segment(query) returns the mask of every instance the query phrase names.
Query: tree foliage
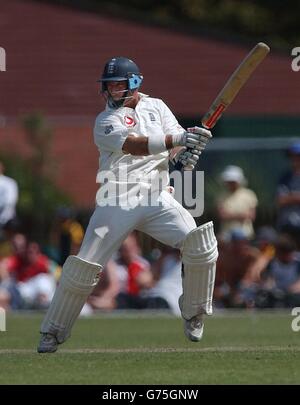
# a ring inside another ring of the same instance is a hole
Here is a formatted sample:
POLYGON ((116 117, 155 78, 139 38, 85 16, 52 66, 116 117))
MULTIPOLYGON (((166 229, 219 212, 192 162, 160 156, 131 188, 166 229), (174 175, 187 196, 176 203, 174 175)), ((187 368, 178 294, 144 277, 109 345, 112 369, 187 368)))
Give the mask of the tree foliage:
POLYGON ((21 124, 25 131, 26 135, 26 139, 31 148, 31 156, 24 158, 12 153, 1 155, 0 159, 4 162, 5 170, 5 174, 13 178, 17 181, 19 189, 19 199, 17 207, 18 215, 23 231, 40 241, 45 241, 56 210, 58 206, 70 203, 70 198, 57 188, 51 176, 51 166, 53 162, 50 152, 50 147, 52 135, 51 129, 47 126, 44 117, 38 113, 32 113, 22 118, 21 124))
POLYGON ((288 48, 300 46, 300 26, 299 22, 300 8, 300 2, 296 0, 208 0, 125 0, 78 0, 72 3, 67 0, 47 0, 52 3, 71 6, 101 14, 109 12, 119 16, 136 19, 142 22, 154 22, 165 25, 174 24, 194 31, 213 33, 222 35, 227 34, 232 38, 248 40, 266 40, 270 45, 280 48, 288 48))
MULTIPOLYGON (((300 44, 300 27, 299 23, 300 7, 300 2, 293 0, 282 1, 278 0, 178 0, 153 1, 149 0, 140 2, 136 0, 129 1, 125 4, 130 5, 136 9, 142 9, 145 13, 147 9, 152 10, 153 15, 162 20, 173 20, 179 22, 197 25, 207 28, 212 28, 218 32, 223 32, 244 38, 264 39, 274 45, 280 47, 286 47, 295 46, 300 44)), ((113 3, 123 4, 121 0, 114 0, 113 3)))

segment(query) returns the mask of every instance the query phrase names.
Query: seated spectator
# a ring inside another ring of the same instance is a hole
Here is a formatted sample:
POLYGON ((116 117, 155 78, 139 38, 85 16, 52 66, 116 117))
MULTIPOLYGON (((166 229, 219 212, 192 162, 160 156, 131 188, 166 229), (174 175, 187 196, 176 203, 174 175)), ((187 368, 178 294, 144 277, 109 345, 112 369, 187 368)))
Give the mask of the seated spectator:
POLYGON ((0 260, 12 254, 13 254, 12 243, 12 238, 19 232, 20 224, 17 218, 9 220, 3 227, 2 230, 2 238, 0 238, 0 260))
POLYGON ((269 263, 273 258, 275 254, 275 243, 277 239, 277 233, 273 227, 265 226, 258 229, 256 237, 254 243, 257 248, 258 248, 260 253, 257 259, 253 264, 248 270, 248 280, 251 280, 252 283, 256 283, 260 282, 261 274, 266 268, 269 263))
POLYGON ((258 229, 254 244, 258 249, 259 253, 256 259, 248 267, 240 282, 235 298, 235 304, 247 308, 253 308, 255 305, 256 296, 259 289, 261 279, 261 275, 275 255, 275 246, 274 246, 277 236, 277 232, 271 227, 265 226, 258 229))
POLYGON ((169 309, 177 316, 181 316, 178 300, 182 292, 182 285, 181 272, 182 264, 179 250, 164 246, 162 254, 155 266, 157 269, 156 282, 153 287, 145 291, 144 296, 145 297, 148 309, 169 309))
POLYGON ((275 246, 275 257, 271 260, 266 269, 261 276, 261 287, 256 300, 257 307, 289 307, 300 306, 300 261, 298 255, 297 257, 296 245, 293 239, 288 235, 283 234, 279 236, 275 246))
POLYGON ((80 246, 83 239, 84 233, 83 227, 81 225, 75 218, 75 214, 72 208, 63 206, 63 207, 58 208, 51 235, 52 242, 57 252, 56 254, 52 252, 53 257, 57 257, 57 261, 62 266, 69 255, 76 254, 80 246))
POLYGON ((131 233, 123 243, 120 248, 119 253, 119 257, 117 261, 117 272, 120 283, 120 293, 116 296, 117 309, 130 308, 140 309, 145 308, 145 301, 141 295, 143 290, 152 286, 153 282, 153 277, 149 263, 141 256, 141 253, 137 238, 135 233, 131 233))
POLYGON ((10 295, 10 301, 13 309, 28 309, 45 308, 49 305, 55 290, 56 282, 60 275, 61 268, 46 256, 41 253, 39 246, 36 242, 28 242, 26 238, 23 234, 17 234, 12 240, 14 254, 2 260, 0 265, 2 277, 1 285, 6 289, 10 295))
POLYGON ((0 162, 0 232, 2 232, 2 229, 8 222, 16 217, 16 206, 18 199, 18 186, 15 180, 9 177, 4 175, 4 166, 2 162, 0 162))
POLYGON ((106 265, 103 271, 100 276, 100 280, 97 285, 94 289, 88 300, 88 304, 94 309, 108 310, 112 310, 116 308, 116 298, 120 290, 120 282, 117 271, 117 266, 114 260, 111 259, 106 265))
POLYGON ((244 306, 244 303, 240 302, 240 298, 239 291, 242 281, 248 273, 248 269, 253 265, 259 256, 259 252, 257 248, 251 246, 244 232, 240 229, 236 229, 231 232, 230 242, 226 244, 222 242, 218 260, 214 296, 215 304, 220 307, 225 306, 244 306))
POLYGON ((256 215, 257 197, 253 191, 245 187, 246 181, 243 171, 240 167, 231 165, 226 167, 221 176, 222 181, 224 182, 225 190, 223 194, 217 199, 217 214, 220 220, 220 232, 218 237, 226 241, 230 238, 231 232, 235 229, 241 229, 249 240, 254 236, 253 222, 256 215))
POLYGON ((277 226, 280 233, 287 233, 295 239, 299 250, 300 248, 300 141, 292 144, 287 152, 290 162, 291 168, 282 177, 279 182, 277 190, 277 199, 278 211, 277 226))

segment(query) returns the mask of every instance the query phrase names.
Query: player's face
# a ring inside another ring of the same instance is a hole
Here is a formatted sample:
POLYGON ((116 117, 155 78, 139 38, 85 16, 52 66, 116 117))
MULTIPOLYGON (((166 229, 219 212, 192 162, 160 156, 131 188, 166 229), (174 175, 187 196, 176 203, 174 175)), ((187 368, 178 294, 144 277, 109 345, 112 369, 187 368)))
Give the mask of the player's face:
POLYGON ((124 81, 111 81, 107 83, 107 89, 108 91, 111 95, 114 100, 120 100, 123 96, 124 98, 124 94, 127 90, 127 82, 126 80, 124 81))

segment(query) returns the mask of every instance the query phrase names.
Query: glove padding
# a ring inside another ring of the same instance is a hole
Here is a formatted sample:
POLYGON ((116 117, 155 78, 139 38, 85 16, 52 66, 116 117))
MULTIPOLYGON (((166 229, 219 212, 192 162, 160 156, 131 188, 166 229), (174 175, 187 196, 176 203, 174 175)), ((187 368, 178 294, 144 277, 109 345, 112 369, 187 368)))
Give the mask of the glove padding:
POLYGON ((212 136, 211 132, 209 130, 199 127, 195 127, 189 128, 181 134, 173 135, 173 146, 184 146, 190 149, 196 149, 200 151, 204 150, 204 147, 205 149, 207 143, 212 136))
POLYGON ((184 166, 185 170, 193 170, 195 167, 197 163, 202 152, 200 150, 193 148, 195 149, 188 149, 184 147, 173 157, 171 161, 174 166, 179 162, 184 166))

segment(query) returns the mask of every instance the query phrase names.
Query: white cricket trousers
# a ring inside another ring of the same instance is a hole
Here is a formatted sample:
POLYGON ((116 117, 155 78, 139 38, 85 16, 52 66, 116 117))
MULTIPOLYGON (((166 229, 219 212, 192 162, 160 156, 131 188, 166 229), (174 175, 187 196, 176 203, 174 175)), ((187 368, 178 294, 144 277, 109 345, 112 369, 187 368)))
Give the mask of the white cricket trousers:
POLYGON ((126 238, 128 234, 134 230, 140 231, 169 246, 180 249, 188 233, 197 227, 192 215, 174 199, 171 194, 166 191, 162 191, 158 199, 160 204, 156 206, 138 206, 133 208, 116 206, 97 206, 91 218, 80 250, 77 256, 82 259, 90 262, 97 263, 104 266, 126 238))

